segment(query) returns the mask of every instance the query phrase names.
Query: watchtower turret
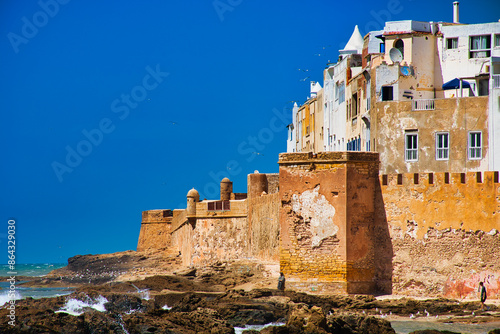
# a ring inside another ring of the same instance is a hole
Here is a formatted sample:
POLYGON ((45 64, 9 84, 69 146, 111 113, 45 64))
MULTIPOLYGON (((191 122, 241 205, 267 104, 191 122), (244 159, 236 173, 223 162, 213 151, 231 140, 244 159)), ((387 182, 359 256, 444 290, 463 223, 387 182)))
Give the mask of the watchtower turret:
POLYGON ((196 203, 200 201, 199 200, 200 196, 197 190, 193 188, 187 193, 187 204, 186 213, 188 218, 192 218, 196 217, 196 203))
POLYGON ((233 183, 227 178, 223 178, 220 184, 220 199, 224 201, 227 201, 231 199, 231 195, 233 191, 233 183))

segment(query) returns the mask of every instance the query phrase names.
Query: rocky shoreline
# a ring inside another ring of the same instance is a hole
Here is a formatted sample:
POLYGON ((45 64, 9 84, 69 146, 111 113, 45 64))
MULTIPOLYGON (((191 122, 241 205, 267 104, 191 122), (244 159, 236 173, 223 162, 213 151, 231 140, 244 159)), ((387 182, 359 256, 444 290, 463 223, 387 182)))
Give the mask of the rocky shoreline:
MULTIPOLYGON (((467 323, 500 322, 500 308, 492 304, 488 311, 481 311, 479 302, 461 302, 449 299, 416 300, 409 298, 379 300, 372 296, 322 296, 275 289, 276 278, 267 272, 262 264, 245 261, 229 263, 218 263, 206 268, 183 268, 177 264, 173 254, 157 254, 152 256, 130 251, 116 254, 79 256, 69 259, 67 267, 56 270, 41 278, 29 278, 25 286, 40 287, 70 286, 76 289, 71 295, 51 298, 21 300, 16 302, 16 326, 9 326, 6 320, 0 323, 0 333, 218 333, 235 333, 235 328, 248 328, 252 325, 275 324, 262 329, 259 333, 396 333, 388 320, 401 319, 411 319, 438 322, 456 322, 467 323)), ((5 320, 10 311, 3 307, 0 311, 0 317, 5 320)), ((258 333, 253 330, 247 330, 243 333, 258 333)))

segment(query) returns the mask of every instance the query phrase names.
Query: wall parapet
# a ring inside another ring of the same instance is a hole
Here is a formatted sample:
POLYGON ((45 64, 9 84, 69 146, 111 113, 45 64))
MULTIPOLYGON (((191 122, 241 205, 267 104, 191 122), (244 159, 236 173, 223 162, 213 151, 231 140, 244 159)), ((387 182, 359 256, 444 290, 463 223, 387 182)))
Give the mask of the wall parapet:
POLYGON ((279 154, 279 158, 278 165, 301 165, 314 163, 319 164, 337 163, 354 162, 371 162, 380 160, 377 152, 366 152, 344 151, 339 151, 337 152, 322 152, 314 153, 310 152, 304 153, 283 153, 279 154))
POLYGON ((446 172, 432 173, 411 173, 389 174, 383 174, 379 175, 380 184, 384 187, 401 186, 419 186, 417 185, 433 186, 448 185, 446 184, 456 185, 460 184, 465 186, 480 185, 482 184, 487 186, 500 183, 498 171, 488 171, 482 172, 453 173, 446 172))
POLYGON ((171 223, 173 215, 172 210, 148 210, 142 212, 142 224, 159 223, 171 223))
POLYGON ((469 231, 483 231, 500 230, 500 192, 499 173, 494 171, 481 172, 453 173, 442 172, 438 173, 414 173, 379 175, 379 179, 388 223, 393 232, 393 238, 400 236, 409 235, 416 239, 423 240, 428 236, 429 229, 443 230, 448 228, 469 231))

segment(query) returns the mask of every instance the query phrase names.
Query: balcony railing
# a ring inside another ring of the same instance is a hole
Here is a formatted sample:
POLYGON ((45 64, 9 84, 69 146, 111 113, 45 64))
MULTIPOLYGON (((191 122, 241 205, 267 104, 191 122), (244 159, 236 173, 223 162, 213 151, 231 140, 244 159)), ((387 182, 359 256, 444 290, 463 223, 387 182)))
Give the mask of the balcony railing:
POLYGON ((500 88, 500 75, 493 75, 493 88, 500 88))
POLYGON ((412 103, 412 110, 416 111, 423 110, 434 110, 435 108, 435 103, 434 99, 422 99, 418 100, 413 100, 412 103))

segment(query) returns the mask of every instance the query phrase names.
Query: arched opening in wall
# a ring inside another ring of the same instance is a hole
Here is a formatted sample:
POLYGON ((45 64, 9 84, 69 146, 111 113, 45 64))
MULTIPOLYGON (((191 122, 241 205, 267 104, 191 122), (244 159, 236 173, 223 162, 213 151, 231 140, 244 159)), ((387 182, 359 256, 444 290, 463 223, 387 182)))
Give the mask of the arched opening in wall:
POLYGON ((400 51, 403 58, 404 60, 404 42, 400 39, 399 39, 394 42, 394 47, 400 51))

